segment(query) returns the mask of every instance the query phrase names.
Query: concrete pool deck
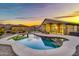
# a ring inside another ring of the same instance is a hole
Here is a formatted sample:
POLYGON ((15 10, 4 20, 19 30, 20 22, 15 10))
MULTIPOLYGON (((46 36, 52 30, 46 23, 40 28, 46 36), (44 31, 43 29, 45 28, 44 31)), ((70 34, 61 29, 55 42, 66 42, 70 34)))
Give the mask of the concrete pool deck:
MULTIPOLYGON (((49 34, 51 36, 55 36, 60 37, 58 36, 63 37, 69 39, 69 41, 64 42, 62 46, 58 48, 54 49, 42 50, 38 50, 27 47, 22 44, 15 42, 17 41, 10 40, 6 40, 11 37, 13 36, 7 37, 5 38, 0 40, 0 44, 6 44, 11 45, 13 50, 17 55, 22 56, 71 56, 75 53, 76 49, 76 47, 79 43, 79 37, 73 36, 63 35, 65 36, 59 35, 55 35, 51 34, 53 35, 49 34)), ((39 34, 41 34, 40 32, 39 34)))
POLYGON ((17 56, 14 52, 11 46, 11 45, 0 44, 0 56, 17 56))

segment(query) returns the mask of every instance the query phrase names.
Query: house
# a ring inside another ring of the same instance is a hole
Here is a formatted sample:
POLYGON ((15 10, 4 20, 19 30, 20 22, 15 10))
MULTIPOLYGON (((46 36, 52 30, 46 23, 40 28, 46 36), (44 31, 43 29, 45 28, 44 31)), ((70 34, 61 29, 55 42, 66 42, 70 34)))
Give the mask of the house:
POLYGON ((41 25, 33 25, 35 26, 30 26, 29 28, 29 32, 33 32, 36 31, 34 32, 39 31, 38 27, 41 25))
POLYGON ((11 29, 13 25, 11 24, 5 24, 4 26, 6 34, 7 33, 11 33, 11 29))
POLYGON ((71 33, 72 32, 79 32, 79 24, 72 23, 58 20, 50 19, 45 19, 42 24, 41 24, 39 28, 42 32, 52 34, 58 34, 67 35, 71 33))
POLYGON ((4 29, 5 33, 24 33, 28 31, 28 26, 20 25, 22 24, 17 25, 9 24, 0 24, 0 28, 3 29, 4 29))
POLYGON ((14 33, 23 33, 28 32, 28 26, 20 25, 21 24, 17 25, 13 25, 11 28, 11 32, 14 33))

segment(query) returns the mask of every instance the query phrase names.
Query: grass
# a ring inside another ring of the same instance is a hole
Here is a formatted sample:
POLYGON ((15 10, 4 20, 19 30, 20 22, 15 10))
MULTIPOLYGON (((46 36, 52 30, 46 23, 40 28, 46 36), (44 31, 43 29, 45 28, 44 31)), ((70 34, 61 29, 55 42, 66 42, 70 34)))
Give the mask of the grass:
POLYGON ((27 38, 27 37, 20 35, 19 35, 9 38, 12 39, 16 41, 21 40, 27 38))

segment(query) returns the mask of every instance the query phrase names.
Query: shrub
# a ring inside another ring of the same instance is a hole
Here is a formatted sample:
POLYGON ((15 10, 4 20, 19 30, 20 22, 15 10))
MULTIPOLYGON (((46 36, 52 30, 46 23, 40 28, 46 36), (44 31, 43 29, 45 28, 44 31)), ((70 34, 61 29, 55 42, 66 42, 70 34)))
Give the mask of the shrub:
POLYGON ((16 41, 19 40, 27 38, 25 37, 20 35, 16 35, 18 36, 15 36, 9 39, 12 39, 16 41))
POLYGON ((5 32, 3 28, 0 28, 0 36, 4 34, 5 32))

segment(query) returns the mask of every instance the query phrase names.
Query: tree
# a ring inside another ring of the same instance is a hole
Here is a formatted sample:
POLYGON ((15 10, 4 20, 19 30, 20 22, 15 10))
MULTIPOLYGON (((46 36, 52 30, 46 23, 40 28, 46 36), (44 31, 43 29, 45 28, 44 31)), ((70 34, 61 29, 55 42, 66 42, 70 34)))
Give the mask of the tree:
POLYGON ((5 32, 4 28, 0 28, 0 36, 2 36, 5 32))

